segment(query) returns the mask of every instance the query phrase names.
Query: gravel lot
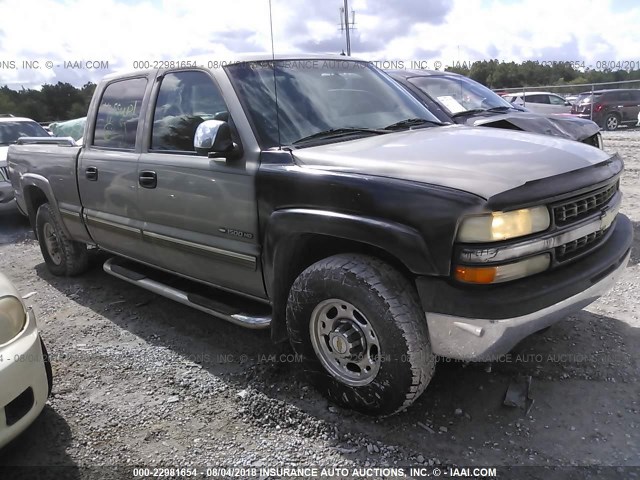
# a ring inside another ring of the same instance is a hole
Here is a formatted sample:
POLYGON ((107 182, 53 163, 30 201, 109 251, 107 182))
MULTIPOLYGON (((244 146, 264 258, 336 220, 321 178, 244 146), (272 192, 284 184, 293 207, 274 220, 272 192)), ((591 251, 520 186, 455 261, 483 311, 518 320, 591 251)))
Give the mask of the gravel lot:
MULTIPOLYGON (((510 361, 490 364, 441 363, 429 388, 407 412, 389 419, 373 419, 331 406, 309 386, 289 349, 272 345, 268 333, 242 329, 126 284, 101 272, 99 257, 90 273, 77 278, 57 278, 49 274, 27 224, 19 217, 3 217, 0 222, 0 271, 8 275, 22 293, 37 292, 26 301, 34 307, 53 362, 54 388, 45 410, 31 428, 0 453, 0 479, 4 468, 14 465, 66 466, 72 468, 47 470, 52 478, 131 477, 131 469, 120 472, 99 466, 292 466, 475 465, 576 466, 640 466, 640 318, 640 247, 640 129, 604 132, 606 150, 619 151, 628 167, 621 185, 625 194, 623 210, 634 222, 636 237, 631 263, 613 291, 577 315, 525 340, 513 351, 510 361), (517 374, 532 376, 531 393, 534 403, 527 416, 523 410, 501 405, 510 380, 517 374)), ((621 474, 613 469, 603 471, 591 478, 640 478, 640 469, 621 474)), ((553 478, 539 469, 519 470, 517 478, 553 478)), ((589 478, 586 472, 573 471, 558 478, 589 478)))

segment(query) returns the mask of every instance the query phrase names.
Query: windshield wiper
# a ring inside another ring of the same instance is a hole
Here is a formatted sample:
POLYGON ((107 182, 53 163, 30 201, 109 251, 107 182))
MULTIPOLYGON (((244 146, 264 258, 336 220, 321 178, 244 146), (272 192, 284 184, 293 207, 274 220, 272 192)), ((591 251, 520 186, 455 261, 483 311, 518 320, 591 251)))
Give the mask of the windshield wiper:
POLYGON ((459 112, 455 113, 452 114, 451 117, 454 118, 466 115, 470 115, 487 111, 486 109, 482 109, 478 108, 476 109, 472 109, 459 112))
POLYGON ((422 125, 426 124, 440 126, 444 125, 443 123, 436 121, 429 120, 420 118, 409 118, 392 124, 385 127, 384 126, 384 130, 393 130, 422 125))
POLYGON ((327 139, 341 137, 343 136, 361 133, 378 135, 390 132, 384 130, 364 128, 348 127, 344 127, 342 128, 336 128, 323 131, 304 137, 292 142, 292 145, 296 145, 310 141, 315 140, 327 139))

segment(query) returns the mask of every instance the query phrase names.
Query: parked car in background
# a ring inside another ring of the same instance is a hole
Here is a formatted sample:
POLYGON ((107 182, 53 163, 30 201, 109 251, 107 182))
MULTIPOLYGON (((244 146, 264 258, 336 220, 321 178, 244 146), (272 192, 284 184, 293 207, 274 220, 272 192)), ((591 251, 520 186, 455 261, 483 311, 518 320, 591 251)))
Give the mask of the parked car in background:
POLYGON ((9 145, 15 143, 19 137, 50 137, 50 135, 36 122, 28 118, 16 117, 10 114, 0 114, 0 212, 16 211, 17 207, 14 198, 13 190, 9 181, 6 158, 9 145))
POLYGON ((607 89, 590 92, 584 92, 580 94, 578 99, 571 109, 571 113, 576 116, 582 118, 590 118, 604 129, 610 131, 615 130, 622 125, 635 125, 638 121, 640 113, 640 89, 607 89))
POLYGON ((565 100, 573 105, 577 100, 579 96, 580 95, 569 94, 571 95, 565 95, 564 98, 565 100))
POLYGON ((557 136, 579 141, 602 149, 602 138, 597 125, 593 122, 566 115, 544 115, 528 111, 524 108, 510 103, 483 85, 465 76, 448 72, 424 70, 392 70, 387 72, 425 105, 442 122, 456 123, 472 126, 485 126, 508 129, 512 129, 557 136))
POLYGON ((0 448, 20 434, 33 422, 43 409, 52 387, 52 371, 47 352, 39 334, 34 313, 30 308, 26 308, 21 297, 16 289, 4 275, 0 274, 0 448))
POLYGON ((542 92, 534 91, 528 92, 514 92, 504 97, 504 99, 514 104, 524 106, 530 111, 543 114, 569 114, 571 111, 571 103, 567 101, 560 95, 550 92, 542 92))

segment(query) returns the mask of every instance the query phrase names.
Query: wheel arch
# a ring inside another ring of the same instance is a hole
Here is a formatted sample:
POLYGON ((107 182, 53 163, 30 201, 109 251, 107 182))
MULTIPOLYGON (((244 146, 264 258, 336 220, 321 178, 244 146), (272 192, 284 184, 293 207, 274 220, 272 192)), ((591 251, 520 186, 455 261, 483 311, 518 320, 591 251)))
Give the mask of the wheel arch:
POLYGON ((366 254, 380 259, 388 263, 410 279, 417 275, 433 274, 435 268, 424 240, 417 230, 405 225, 372 218, 332 212, 306 209, 288 209, 275 211, 271 216, 267 225, 263 254, 263 269, 266 289, 273 306, 273 315, 271 329, 273 341, 286 341, 285 311, 290 288, 297 276, 308 267, 321 259, 341 253, 357 253, 366 254))
POLYGON ((21 185, 26 208, 26 213, 29 219, 31 225, 37 238, 36 223, 36 215, 39 207, 45 203, 49 203, 52 207, 53 211, 66 235, 70 236, 62 219, 53 191, 49 182, 44 176, 28 173, 21 177, 21 185))

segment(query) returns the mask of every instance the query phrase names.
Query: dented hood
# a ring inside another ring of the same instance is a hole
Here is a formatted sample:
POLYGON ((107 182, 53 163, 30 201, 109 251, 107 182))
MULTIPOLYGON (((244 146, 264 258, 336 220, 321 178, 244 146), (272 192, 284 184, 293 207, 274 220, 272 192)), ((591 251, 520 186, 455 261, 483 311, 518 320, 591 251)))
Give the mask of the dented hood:
POLYGON ((302 168, 389 177, 449 187, 473 193, 487 199, 494 195, 520 186, 530 181, 546 178, 591 166, 609 159, 610 155, 594 147, 561 138, 500 129, 474 128, 454 125, 454 126, 426 128, 386 134, 336 143, 296 149, 292 151, 293 160, 302 168))
POLYGON ((503 114, 481 115, 471 117, 466 120, 465 125, 472 126, 482 126, 517 129, 528 132, 562 137, 578 141, 582 141, 596 134, 599 130, 598 125, 590 120, 580 118, 569 115, 545 115, 528 112, 511 111, 503 114))

